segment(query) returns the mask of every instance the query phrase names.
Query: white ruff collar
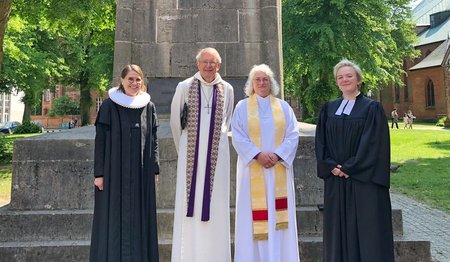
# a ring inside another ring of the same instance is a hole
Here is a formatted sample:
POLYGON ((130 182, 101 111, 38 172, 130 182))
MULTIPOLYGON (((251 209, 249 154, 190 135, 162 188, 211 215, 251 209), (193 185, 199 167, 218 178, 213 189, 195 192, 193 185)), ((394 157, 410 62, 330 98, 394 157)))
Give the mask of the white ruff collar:
POLYGON ((121 106, 128 108, 132 108, 134 109, 141 108, 147 105, 150 101, 150 96, 148 93, 144 92, 141 91, 137 96, 129 96, 124 93, 117 87, 112 87, 108 92, 110 99, 121 106))
POLYGON ((208 86, 212 86, 221 82, 222 82, 222 79, 219 73, 216 73, 214 81, 210 82, 212 83, 207 83, 202 77, 200 73, 201 72, 197 72, 194 76, 194 78, 195 78, 201 81, 202 84, 208 86))

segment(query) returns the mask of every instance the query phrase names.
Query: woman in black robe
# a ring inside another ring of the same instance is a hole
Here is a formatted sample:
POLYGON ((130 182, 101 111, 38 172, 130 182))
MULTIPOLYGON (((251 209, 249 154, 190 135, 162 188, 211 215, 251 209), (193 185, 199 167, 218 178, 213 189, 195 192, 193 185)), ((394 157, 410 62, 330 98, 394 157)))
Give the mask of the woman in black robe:
POLYGON ((389 190, 390 182, 390 146, 389 129, 385 113, 380 103, 366 97, 360 93, 359 88, 362 81, 362 74, 360 68, 355 64, 347 60, 343 60, 334 67, 334 74, 336 82, 342 92, 342 98, 327 102, 323 107, 320 113, 316 130, 316 144, 317 170, 318 176, 324 180, 323 254, 325 262, 389 262, 394 261, 392 219, 389 190))
POLYGON ((157 136, 157 121, 155 107, 146 91, 142 70, 136 65, 128 65, 122 70, 120 87, 109 89, 109 98, 102 103, 96 119, 95 155, 94 162, 95 206, 91 241, 90 262, 109 261, 125 262, 159 261, 158 248, 156 212, 155 186, 159 172, 159 162, 157 136))

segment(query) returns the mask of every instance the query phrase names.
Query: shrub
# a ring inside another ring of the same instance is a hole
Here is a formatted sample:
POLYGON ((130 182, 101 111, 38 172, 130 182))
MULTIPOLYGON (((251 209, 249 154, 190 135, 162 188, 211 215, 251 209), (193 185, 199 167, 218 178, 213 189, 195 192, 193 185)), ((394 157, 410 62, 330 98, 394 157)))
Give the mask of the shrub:
POLYGON ((3 135, 0 135, 0 163, 4 164, 8 164, 12 162, 13 150, 13 141, 12 139, 8 139, 7 136, 3 135))
POLYGON ((437 121, 436 126, 444 127, 445 123, 447 119, 447 116, 443 116, 445 117, 442 117, 437 121))
POLYGON ((23 134, 38 133, 42 131, 42 127, 38 124, 28 121, 26 121, 21 125, 17 127, 14 131, 15 134, 23 134))

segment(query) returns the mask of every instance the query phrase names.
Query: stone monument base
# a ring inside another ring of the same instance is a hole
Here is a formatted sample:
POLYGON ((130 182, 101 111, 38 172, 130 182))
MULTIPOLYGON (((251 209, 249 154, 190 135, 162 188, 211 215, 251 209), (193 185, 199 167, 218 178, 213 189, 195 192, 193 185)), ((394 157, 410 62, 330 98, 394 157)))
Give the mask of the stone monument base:
MULTIPOLYGON (((12 193, 11 203, 0 209, 0 261, 88 261, 93 207, 93 159, 95 131, 93 127, 84 127, 17 140, 14 146, 12 193)), ((298 232, 301 261, 322 261, 322 214, 315 205, 322 203, 323 187, 322 181, 316 177, 314 150, 314 138, 309 131, 301 136, 295 164, 295 172, 298 232)), ((157 192, 158 231, 160 251, 160 262, 170 261, 174 206, 177 157, 167 120, 161 120, 159 132, 161 172, 157 192)), ((393 217, 395 240, 395 253, 397 262, 423 261, 431 261, 430 242, 424 241, 409 241, 403 234, 401 210, 394 210, 393 217)), ((236 152, 231 148, 230 194, 231 212, 231 228, 233 237, 234 228, 235 178, 236 152)))

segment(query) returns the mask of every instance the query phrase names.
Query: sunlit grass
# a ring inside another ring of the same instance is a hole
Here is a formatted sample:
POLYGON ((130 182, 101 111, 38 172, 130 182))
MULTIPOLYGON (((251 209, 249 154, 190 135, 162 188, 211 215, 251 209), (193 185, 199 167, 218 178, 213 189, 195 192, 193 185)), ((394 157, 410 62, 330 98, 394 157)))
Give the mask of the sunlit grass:
POLYGON ((450 131, 443 131, 438 129, 432 130, 419 129, 418 124, 416 129, 411 130, 399 129, 391 129, 391 160, 393 165, 401 165, 396 173, 392 173, 391 185, 394 192, 400 192, 446 212, 450 213, 450 131))

